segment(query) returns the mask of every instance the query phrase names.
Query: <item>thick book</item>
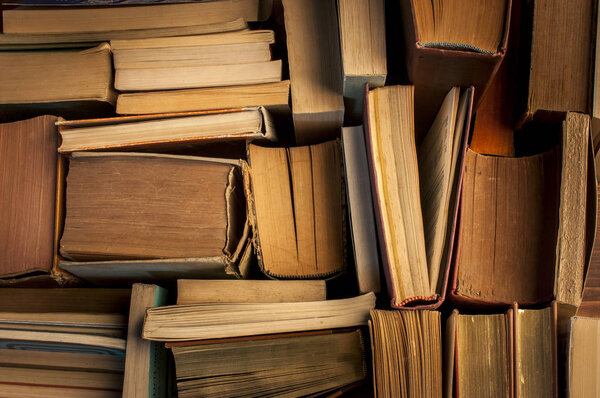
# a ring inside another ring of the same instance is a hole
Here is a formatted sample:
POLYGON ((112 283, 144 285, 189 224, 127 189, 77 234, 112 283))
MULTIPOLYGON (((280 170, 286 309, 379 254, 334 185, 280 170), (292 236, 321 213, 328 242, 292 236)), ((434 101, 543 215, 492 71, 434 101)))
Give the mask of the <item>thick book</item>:
POLYGON ((462 189, 460 227, 456 265, 453 270, 450 294, 453 302, 487 304, 532 304, 557 300, 562 307, 568 307, 573 313, 582 301, 583 288, 590 259, 596 225, 596 185, 589 131, 589 116, 576 113, 568 113, 556 116, 551 121, 538 120, 538 135, 533 135, 533 141, 550 149, 540 153, 535 147, 533 154, 514 158, 481 155, 470 150, 466 154, 464 183, 462 189), (549 136, 548 131, 556 133, 549 136))
POLYGON ((398 311, 372 310, 369 325, 373 356, 373 381, 376 397, 442 397, 442 346, 441 313, 436 311, 398 311), (397 376, 389 377, 390 373, 397 376))
POLYGON ((286 148, 270 148, 251 144, 248 148, 248 157, 250 181, 249 203, 252 215, 253 238, 260 268, 268 276, 279 279, 292 278, 330 278, 338 275, 346 269, 345 244, 345 196, 343 186, 341 150, 339 141, 328 141, 321 144, 286 148))
POLYGON ((447 320, 444 338, 444 392, 446 397, 495 396, 524 398, 529 397, 558 397, 557 311, 556 304, 540 309, 520 309, 516 304, 504 313, 488 314, 461 314, 455 309, 447 320))
POLYGON ((579 0, 567 3, 557 0, 543 1, 535 0, 526 3, 523 19, 526 29, 520 32, 523 38, 524 53, 531 55, 523 60, 522 69, 524 83, 522 87, 521 98, 523 103, 520 107, 521 115, 520 124, 532 120, 538 111, 572 112, 592 113, 592 97, 594 54, 593 49, 596 22, 597 2, 593 0, 579 0))
POLYGON ((157 28, 168 28, 204 24, 213 24, 236 20, 241 18, 247 21, 256 21, 269 16, 261 14, 260 0, 234 0, 232 1, 220 1, 162 4, 155 4, 119 7, 30 7, 24 6, 2 11, 4 33, 34 34, 74 33, 111 31, 127 29, 135 30, 157 28))
POLYGON ((344 159, 344 166, 349 216, 356 274, 360 293, 372 291, 376 293, 380 292, 380 262, 378 250, 373 204, 370 190, 363 188, 370 187, 370 181, 364 131, 363 126, 343 127, 342 132, 342 144, 344 159))
POLYGON ((0 119, 9 121, 46 114, 51 114, 74 118, 80 117, 86 114, 103 116, 113 112, 116 99, 116 92, 113 87, 113 73, 110 49, 107 42, 93 48, 70 50, 24 51, 0 52, 0 119))
POLYGON ((420 0, 400 1, 400 17, 403 28, 404 50, 409 80, 415 87, 415 103, 420 112, 416 115, 415 124, 418 137, 422 137, 433 120, 446 93, 453 86, 469 87, 474 85, 474 108, 478 106, 502 61, 506 49, 510 23, 511 0, 496 1, 492 4, 471 0, 456 1, 448 8, 445 3, 420 0))
POLYGON ((364 87, 367 82, 371 88, 384 86, 387 76, 385 22, 385 6, 383 0, 338 0, 338 13, 341 59, 343 78, 343 93, 346 112, 345 119, 351 123, 362 123, 364 92, 364 87))
POLYGON ((76 152, 71 155, 66 185, 64 227, 60 242, 60 253, 67 261, 60 261, 61 266, 84 279, 99 283, 136 280, 141 281, 165 278, 214 276, 229 277, 240 275, 239 267, 248 255, 248 225, 243 171, 239 161, 234 161, 186 156, 136 153, 76 152))
POLYGON ((57 123, 61 141, 58 151, 62 153, 77 151, 117 149, 141 149, 190 146, 218 142, 261 140, 275 141, 277 138, 270 114, 265 108, 252 107, 248 108, 227 109, 211 111, 200 111, 115 117, 111 118, 71 120, 58 119, 57 123))
POLYGON ((294 127, 297 144, 307 145, 338 137, 344 118, 344 106, 342 92, 340 49, 337 12, 335 0, 283 0, 289 66, 294 127))
POLYGON ((471 87, 461 94, 459 88, 454 88, 448 92, 441 108, 418 152, 415 141, 413 86, 390 86, 366 91, 365 117, 367 136, 367 148, 372 191, 380 250, 392 307, 437 308, 444 300, 448 276, 453 256, 454 240, 463 170, 463 160, 470 124, 473 91, 471 87))
POLYGON ((56 151, 58 140, 54 116, 41 116, 36 118, 10 123, 0 124, 0 156, 3 160, 0 170, 0 217, 3 221, 0 226, 0 285, 47 283, 55 286, 72 281, 74 278, 59 269, 56 263, 54 246, 57 232, 55 221, 55 214, 57 191, 57 165, 58 159, 56 151))
POLYGON ((369 311, 374 308, 376 298, 373 292, 359 296, 343 299, 306 302, 272 303, 225 303, 178 305, 153 308, 148 309, 144 322, 143 338, 154 341, 180 341, 213 339, 315 330, 350 327, 366 325, 369 318, 369 311))
POLYGON ((161 306, 167 304, 167 290, 155 285, 141 284, 137 283, 132 285, 131 307, 130 305, 123 387, 123 396, 134 397, 162 398, 166 395, 167 375, 166 371, 167 363, 167 354, 164 347, 160 344, 142 339, 143 321, 147 308, 161 306))
POLYGON ((121 93, 117 96, 116 113, 124 115, 131 115, 197 111, 251 107, 264 106, 272 115, 283 114, 289 117, 290 111, 289 103, 290 89, 290 84, 289 80, 279 82, 250 85, 232 86, 160 91, 121 93))
POLYGON ((566 381, 566 396, 572 397, 585 396, 598 396, 600 393, 600 384, 597 376, 600 371, 599 361, 600 355, 600 319, 594 318, 576 316, 569 319, 567 327, 566 346, 566 367, 565 371, 566 381))
POLYGON ((367 373, 362 336, 360 330, 327 330, 315 332, 303 332, 291 334, 276 334, 243 339, 223 339, 207 342, 173 343, 169 344, 175 359, 178 397, 240 397, 251 391, 253 396, 320 396, 364 379, 367 373))
POLYGON ((318 301, 326 299, 326 285, 324 280, 289 280, 285 281, 265 280, 206 280, 178 279, 177 284, 177 304, 228 303, 240 303, 245 302, 260 303, 318 301))

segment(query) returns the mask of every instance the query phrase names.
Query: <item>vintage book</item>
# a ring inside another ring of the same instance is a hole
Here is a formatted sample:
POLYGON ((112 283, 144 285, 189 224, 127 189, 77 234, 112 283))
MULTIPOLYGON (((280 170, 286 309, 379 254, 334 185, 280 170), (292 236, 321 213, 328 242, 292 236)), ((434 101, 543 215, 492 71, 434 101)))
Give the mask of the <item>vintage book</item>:
POLYGON ((30 34, 6 33, 0 34, 0 50, 28 50, 50 48, 58 48, 81 47, 83 43, 92 45, 117 39, 123 40, 149 38, 208 34, 228 32, 243 30, 247 29, 247 23, 241 18, 220 23, 199 25, 180 26, 165 28, 136 29, 93 32, 67 33, 39 34, 30 34))
POLYGON ((305 145, 338 137, 344 118, 344 106, 342 94, 340 47, 338 35, 338 21, 335 0, 283 0, 291 87, 292 105, 295 135, 297 144, 305 145))
POLYGON ((530 36, 530 59, 522 65, 526 83, 521 86, 526 91, 522 93, 522 99, 526 101, 521 108, 521 123, 531 120, 537 111, 570 111, 588 113, 592 110, 592 99, 590 87, 593 81, 592 68, 594 55, 592 46, 595 34, 596 0, 578 0, 567 4, 559 0, 543 1, 533 0, 528 2, 524 18, 527 22, 530 36))
POLYGON ((338 0, 338 11, 340 44, 343 79, 343 93, 346 110, 346 120, 356 123, 362 123, 364 92, 364 87, 367 82, 371 88, 384 86, 387 74, 385 24, 385 6, 383 0, 338 0))
POLYGON ((121 69, 186 66, 241 64, 271 61, 270 45, 275 41, 274 32, 267 30, 243 30, 241 31, 215 34, 123 40, 111 40, 110 44, 113 55, 113 60, 116 71, 121 69))
MULTIPOLYGON (((600 212, 596 212, 596 228, 593 248, 591 254, 589 268, 587 272, 583 294, 583 298, 581 303, 577 310, 576 316, 600 318, 600 293, 600 234, 597 227, 600 226, 600 212)), ((597 186, 597 192, 600 188, 600 186, 597 186)), ((598 178, 598 168, 596 171, 598 178)))
POLYGON ((54 313, 115 313, 128 314, 131 293, 130 289, 66 288, 45 289, 41 288, 1 288, 0 293, 0 308, 1 312, 26 313, 41 313, 45 312, 54 313))
POLYGON ((132 397, 146 397, 155 398, 164 397, 166 393, 167 375, 166 371, 167 363, 166 349, 160 344, 141 339, 144 318, 147 308, 165 305, 167 301, 167 290, 155 285, 141 284, 137 283, 132 285, 132 295, 129 316, 123 387, 123 396, 132 397))
POLYGON ((93 372, 97 371, 102 372, 123 373, 125 365, 125 357, 114 355, 105 355, 97 353, 81 353, 63 352, 43 351, 21 350, 15 356, 15 351, 11 349, 0 349, 0 367, 6 367, 10 366, 19 367, 52 368, 63 369, 67 368, 84 371, 93 372))
POLYGON ((448 90, 454 86, 468 87, 474 85, 475 93, 474 104, 476 108, 499 67, 506 50, 510 19, 511 0, 496 1, 492 3, 485 3, 475 0, 457 0, 450 3, 421 0, 400 1, 405 53, 409 80, 415 87, 415 106, 419 111, 415 120, 418 143, 431 124, 448 90))
POLYGON ((243 190, 243 177, 239 161, 234 161, 185 156, 133 153, 96 153, 75 152, 71 156, 66 184, 66 215, 60 245, 61 255, 74 262, 62 261, 60 266, 87 280, 144 280, 186 275, 200 277, 203 273, 220 271, 222 277, 232 274, 239 274, 238 264, 246 249, 248 228, 246 217, 246 200, 243 190))
POLYGON ((362 338, 360 330, 349 331, 335 330, 329 331, 273 335, 236 340, 222 339, 208 343, 198 342, 169 344, 175 357, 178 397, 237 397, 249 394, 256 396, 313 396, 328 392, 366 378, 366 368, 362 338))
POLYGON ((373 351, 373 380, 376 396, 383 397, 442 397, 442 341, 440 312, 423 310, 419 311, 399 311, 371 310, 370 328, 373 351))
POLYGON ((369 311, 374 308, 376 298, 373 292, 352 298, 309 302, 274 303, 225 303, 178 305, 147 309, 142 338, 155 341, 176 341, 199 340, 314 330, 349 327, 366 325, 369 317, 369 311))
POLYGON ((597 376, 600 371, 600 320, 596 318, 592 318, 576 316, 571 318, 568 322, 567 348, 566 365, 566 396, 573 397, 586 396, 595 397, 600 394, 600 380, 597 376))
POLYGON ((370 187, 370 181, 364 131, 362 126, 344 127, 342 131, 342 145, 343 151, 348 205, 355 265, 359 290, 362 294, 371 291, 378 293, 380 289, 380 263, 377 242, 373 205, 371 193, 366 187, 370 187))
POLYGON ((281 82, 248 85, 176 90, 142 92, 120 93, 117 99, 116 110, 118 114, 128 115, 195 111, 263 106, 271 113, 290 113, 289 103, 290 81, 286 80, 281 82))
POLYGON ((253 215, 254 243, 261 270, 273 278, 330 278, 345 270, 345 205, 342 181, 342 161, 339 141, 329 141, 321 144, 288 148, 269 148, 249 144, 248 155, 251 186, 251 210, 253 215))
POLYGON ((99 115, 114 111, 113 107, 116 100, 116 93, 113 88, 113 74, 109 44, 105 43, 86 50, 0 52, 0 120, 9 120, 40 115, 45 113, 73 117, 84 114, 99 115), (79 73, 72 73, 75 69, 79 73))
POLYGON ((321 280, 285 281, 263 280, 202 280, 180 279, 177 282, 177 304, 228 303, 240 303, 244 302, 257 303, 296 302, 326 300, 326 282, 321 280))
POLYGON ((70 33, 113 31, 127 29, 132 30, 158 28, 167 28, 205 24, 213 24, 231 21, 241 18, 247 21, 256 21, 260 19, 266 19, 267 15, 261 15, 261 9, 259 0, 234 0, 230 1, 219 1, 144 5, 117 7, 28 7, 24 6, 2 11, 4 33, 37 34, 70 33))
POLYGON ((547 137, 556 136, 556 147, 550 138, 546 142, 551 149, 542 153, 514 158, 481 155, 470 150, 466 154, 464 184, 462 190, 462 214, 460 224, 459 252, 452 279, 451 295, 454 300, 476 302, 480 304, 503 303, 533 304, 554 299, 574 310, 580 303, 595 230, 596 200, 594 173, 589 145, 589 116, 568 112, 562 122, 541 124, 538 130, 547 137))
POLYGON ((461 97, 459 88, 451 89, 420 148, 418 157, 415 141, 413 91, 413 86, 390 86, 367 91, 366 110, 368 156, 379 241, 387 284, 393 307, 398 308, 410 304, 439 306, 444 298, 451 259, 456 225, 459 187, 462 179, 462 165, 472 106, 472 89, 466 90, 461 97))
POLYGON ((68 121, 61 119, 58 122, 61 143, 57 151, 64 153, 76 151, 123 148, 129 149, 171 145, 186 145, 206 143, 218 141, 240 141, 256 139, 277 140, 269 113, 263 108, 242 108, 213 111, 205 111, 164 114, 155 114, 140 116, 128 116, 111 118, 75 120, 68 121))
POLYGON ((72 278, 55 266, 55 213, 57 189, 57 159, 56 149, 58 140, 54 116, 41 116, 36 118, 10 123, 0 124, 0 156, 3 160, 0 170, 0 219, 4 220, 0 226, 1 237, 0 242, 0 285, 9 285, 21 282, 45 281, 54 284, 68 283, 72 278))
POLYGON ((514 342, 513 308, 503 314, 469 315, 459 314, 456 308, 447 320, 443 347, 445 360, 445 370, 444 389, 446 397, 502 397, 506 398, 514 396, 514 342))

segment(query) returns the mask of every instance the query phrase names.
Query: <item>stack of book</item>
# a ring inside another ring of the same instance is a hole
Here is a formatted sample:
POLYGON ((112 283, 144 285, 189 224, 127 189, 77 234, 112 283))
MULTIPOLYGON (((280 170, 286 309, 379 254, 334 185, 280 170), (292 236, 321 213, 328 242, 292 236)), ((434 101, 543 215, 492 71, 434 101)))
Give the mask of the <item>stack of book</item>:
POLYGON ((598 304, 597 163, 600 140, 600 79, 597 8, 592 0, 479 1, 287 0, 137 1, 23 0, 3 8, 0 41, 0 384, 0 395, 36 397, 59 396, 191 397, 196 396, 340 396, 348 392, 363 396, 439 397, 581 396, 600 392, 600 308, 598 304))

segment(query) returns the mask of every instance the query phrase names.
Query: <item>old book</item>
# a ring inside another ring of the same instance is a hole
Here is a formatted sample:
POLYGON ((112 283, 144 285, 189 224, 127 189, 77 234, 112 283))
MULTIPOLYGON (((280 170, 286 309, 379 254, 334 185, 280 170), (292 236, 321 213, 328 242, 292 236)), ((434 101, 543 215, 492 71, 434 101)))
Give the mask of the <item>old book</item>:
POLYGON ((203 24, 212 24, 232 21, 241 18, 247 21, 256 21, 260 19, 266 19, 266 15, 262 15, 259 0, 235 0, 229 1, 159 4, 113 7, 28 7, 24 6, 3 11, 3 33, 40 34, 94 32, 133 29, 167 28, 203 24))
POLYGON ((144 340, 141 337, 143 326, 143 321, 147 308, 165 305, 167 301, 167 290, 155 285, 141 284, 137 283, 132 285, 132 295, 129 316, 123 387, 123 395, 129 397, 164 397, 166 392, 166 376, 167 358, 165 349, 162 345, 144 340))
POLYGON ((557 311, 555 305, 540 310, 520 309, 515 305, 514 312, 514 345, 515 397, 558 397, 558 379, 557 370, 558 366, 557 353, 557 311))
POLYGON ((371 310, 371 316, 370 327, 373 351, 373 363, 374 385, 376 396, 411 397, 442 397, 442 341, 440 312, 423 310, 419 311, 397 311, 371 310))
POLYGON ((370 190, 363 188, 370 187, 370 181, 364 131, 362 126, 344 127, 342 131, 342 142, 350 223, 355 265, 359 290, 362 294, 371 291, 378 293, 380 289, 380 266, 372 198, 370 190))
POLYGON ((590 318, 577 316, 571 318, 568 322, 568 326, 566 368, 566 374, 567 396, 573 397, 584 396, 597 397, 600 393, 600 381, 597 376, 600 371, 599 359, 600 353, 600 320, 596 318, 590 318))
POLYGON ((589 116, 568 112, 559 123, 543 123, 538 125, 539 132, 547 137, 556 136, 556 141, 548 139, 545 144, 554 149, 533 155, 514 158, 481 155, 469 150, 466 157, 465 176, 462 194, 462 215, 460 225, 460 248, 453 277, 451 292, 453 299, 461 301, 475 301, 479 303, 532 304, 554 299, 574 310, 580 303, 593 240, 596 195, 588 143, 589 139, 589 116), (556 134, 548 135, 551 130, 556 134))
POLYGON ((121 148, 145 148, 158 146, 199 144, 217 141, 241 141, 255 139, 277 140, 269 113, 263 108, 244 108, 213 111, 203 111, 166 114, 155 114, 140 116, 129 116, 110 118, 74 120, 68 121, 60 119, 58 123, 61 141, 58 151, 63 153, 76 151, 121 148))
POLYGON ((336 276, 345 269, 345 218, 344 193, 342 185, 342 170, 341 149, 338 141, 329 141, 321 144, 288 148, 269 148, 250 144, 248 152, 252 198, 251 203, 253 215, 252 220, 255 232, 254 241, 261 269, 267 275, 277 278, 322 278, 336 276))
POLYGON ((509 309, 505 314, 467 315, 460 314, 455 309, 446 324, 444 347, 445 357, 452 359, 447 368, 445 383, 446 396, 451 398, 454 387, 456 397, 484 396, 489 397, 513 397, 513 373, 514 355, 513 338, 514 334, 513 315, 513 310, 509 309))
POLYGON ((54 116, 43 116, 35 118, 11 123, 0 124, 0 156, 3 160, 0 170, 0 219, 4 220, 0 227, 0 284, 9 285, 23 278, 31 277, 51 280, 60 283, 70 279, 67 275, 54 266, 55 214, 57 187, 57 159, 56 149, 58 140, 54 116))
POLYGON ((84 50, 0 52, 0 119, 11 120, 48 113, 70 117, 77 117, 86 113, 90 115, 105 114, 114 111, 113 107, 116 100, 116 93, 113 88, 113 74, 109 44, 104 43, 96 47, 84 50))
POLYGON ((326 299, 326 282, 321 280, 289 281, 257 280, 202 280, 180 279, 177 282, 177 304, 228 303, 240 303, 244 302, 255 303, 318 301, 326 299))
POLYGON ((202 396, 209 397, 238 397, 251 391, 255 396, 312 396, 321 394, 364 379, 366 374, 362 336, 359 330, 352 331, 327 331, 263 336, 236 341, 227 339, 217 340, 209 343, 171 344, 176 366, 178 397, 202 396))
POLYGON ((85 153, 77 152, 72 154, 66 184, 66 216, 60 244, 61 254, 68 259, 82 262, 61 262, 63 267, 86 279, 101 279, 120 278, 147 279, 159 274, 163 278, 186 274, 200 276, 203 270, 220 268, 224 278, 227 273, 238 273, 237 264, 247 245, 246 201, 242 187, 242 173, 239 162, 188 156, 124 153, 85 153))
POLYGON ((29 367, 55 369, 68 369, 92 372, 101 372, 124 373, 125 357, 114 355, 105 355, 97 353, 81 353, 63 352, 20 350, 16 356, 15 351, 11 349, 0 349, 0 367, 6 367, 10 366, 19 367, 29 367))
POLYGON ((287 80, 279 82, 249 85, 218 87, 212 87, 193 89, 142 92, 120 93, 117 99, 116 112, 125 115, 180 112, 250 107, 255 106, 264 106, 270 113, 285 112, 290 113, 289 103, 290 84, 287 80))
POLYGON ((531 120, 537 111, 571 111, 589 113, 592 108, 592 98, 590 92, 590 82, 594 80, 591 74, 594 55, 592 49, 596 13, 595 0, 580 0, 566 4, 560 0, 544 1, 527 2, 525 19, 528 23, 530 38, 530 60, 523 65, 526 82, 522 87, 527 91, 521 95, 526 101, 522 108, 521 122, 531 120))
POLYGON ((346 109, 346 120, 356 123, 362 123, 364 92, 364 87, 367 82, 371 88, 384 86, 387 74, 385 24, 385 8, 383 0, 371 0, 367 1, 355 0, 338 0, 338 11, 340 44, 343 78, 343 93, 346 109))
POLYGON ((431 124, 448 90, 454 86, 466 87, 474 86, 475 92, 474 104, 476 108, 492 80, 503 58, 506 49, 510 20, 511 0, 504 0, 485 4, 476 0, 457 0, 450 2, 432 2, 425 0, 401 1, 401 22, 403 27, 404 47, 409 80, 415 87, 415 104, 419 112, 416 116, 415 123, 418 143, 431 124))
POLYGON ((344 106, 342 92, 340 50, 335 0, 283 0, 291 86, 294 127, 297 143, 303 145, 319 142, 339 136, 339 130, 342 126, 344 115, 344 106))
POLYGON ((367 91, 367 142, 373 199, 383 266, 393 307, 402 307, 410 303, 420 305, 428 304, 439 306, 443 300, 445 292, 456 224, 458 197, 458 187, 462 178, 462 161, 468 130, 472 97, 472 90, 466 90, 461 99, 459 89, 451 89, 417 155, 414 125, 413 86, 390 86, 367 91))
POLYGON ((146 38, 196 35, 229 32, 243 30, 247 28, 247 23, 241 18, 220 23, 199 25, 180 26, 164 28, 136 29, 129 29, 109 31, 70 33, 37 34, 17 33, 6 33, 0 34, 0 49, 5 50, 28 50, 50 48, 59 48, 80 47, 84 44, 98 44, 112 40, 125 40, 146 38))
POLYGON ((67 395, 77 394, 81 390, 94 390, 95 390, 98 397, 102 393, 109 397, 113 397, 113 392, 120 392, 123 380, 123 375, 118 373, 102 372, 92 372, 68 370, 43 369, 22 367, 0 367, 0 386, 5 394, 5 385, 33 386, 34 392, 37 388, 46 387, 50 387, 50 390, 45 390, 47 394, 54 392, 52 388, 69 388, 67 395))
POLYGON ((180 305, 152 308, 147 310, 142 337, 154 341, 176 341, 199 340, 303 331, 366 325, 370 311, 375 305, 375 296, 373 292, 352 298, 309 302, 275 303, 224 303, 180 305))

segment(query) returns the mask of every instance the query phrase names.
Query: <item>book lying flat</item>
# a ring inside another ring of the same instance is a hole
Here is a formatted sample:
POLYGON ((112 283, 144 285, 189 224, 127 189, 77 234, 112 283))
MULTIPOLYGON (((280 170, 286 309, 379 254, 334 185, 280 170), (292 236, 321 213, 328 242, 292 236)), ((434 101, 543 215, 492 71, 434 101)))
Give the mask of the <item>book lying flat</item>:
POLYGON ((339 141, 329 141, 321 144, 287 148, 270 148, 249 144, 248 159, 250 169, 252 221, 254 232, 254 242, 261 270, 273 278, 321 278, 334 277, 346 268, 345 249, 345 207, 342 180, 342 161, 339 141))
POLYGON ((269 113, 263 108, 242 108, 211 111, 188 112, 165 114, 153 114, 141 116, 128 116, 112 118, 75 120, 68 121, 60 119, 58 123, 61 142, 58 151, 63 153, 75 151, 120 148, 146 148, 159 145, 187 145, 205 143, 217 141, 226 141, 259 139, 276 140, 276 136, 269 113))
POLYGON ((369 317, 369 311, 374 308, 376 297, 372 292, 360 296, 344 299, 309 302, 277 303, 225 303, 178 305, 147 309, 142 338, 155 341, 177 341, 198 340, 301 331, 348 327, 366 325, 369 317))
POLYGON ((448 92, 435 120, 417 152, 415 140, 413 86, 389 86, 369 91, 367 86, 366 111, 367 150, 372 191, 379 242, 388 289, 394 309, 408 305, 414 308, 422 305, 439 306, 444 299, 452 255, 458 210, 458 201, 463 172, 463 159, 469 130, 473 89, 466 90, 460 95, 460 88, 454 88, 448 92))
POLYGON ((241 18, 247 21, 256 21, 266 16, 261 14, 260 0, 234 0, 232 1, 198 2, 175 4, 155 4, 120 7, 31 7, 23 6, 3 11, 3 33, 24 33, 35 34, 92 32, 131 29, 167 28, 203 24, 212 24, 235 20, 241 18))
POLYGON ((106 42, 98 46, 84 50, 24 51, 0 52, 0 119, 13 120, 45 114, 51 114, 69 117, 80 117, 85 114, 92 115, 105 115, 114 110, 113 106, 116 100, 116 93, 113 87, 113 74, 110 48, 106 42))
POLYGON ((175 359, 178 393, 179 397, 203 396, 208 397, 237 397, 250 393, 257 396, 310 396, 335 389, 362 380, 366 375, 366 368, 362 338, 360 330, 349 331, 304 332, 293 334, 276 334, 240 340, 221 339, 209 343, 191 344, 170 344, 175 359))
POLYGON ((62 256, 74 261, 61 261, 61 266, 86 279, 142 280, 159 276, 163 278, 187 275, 199 277, 203 271, 220 269, 223 278, 229 273, 239 273, 237 266, 248 245, 247 239, 246 200, 242 187, 243 179, 240 163, 235 161, 184 156, 134 153, 95 153, 75 152, 71 156, 66 184, 66 214, 60 248, 62 256))

